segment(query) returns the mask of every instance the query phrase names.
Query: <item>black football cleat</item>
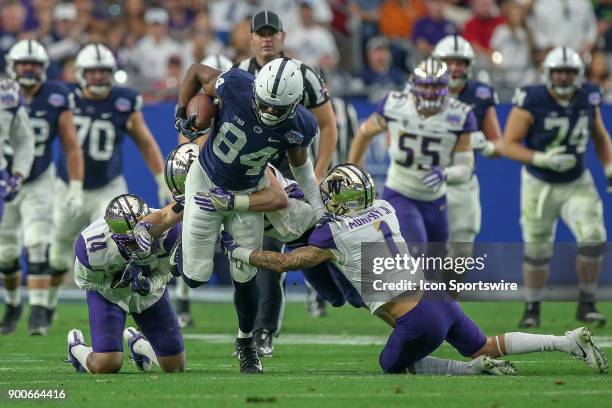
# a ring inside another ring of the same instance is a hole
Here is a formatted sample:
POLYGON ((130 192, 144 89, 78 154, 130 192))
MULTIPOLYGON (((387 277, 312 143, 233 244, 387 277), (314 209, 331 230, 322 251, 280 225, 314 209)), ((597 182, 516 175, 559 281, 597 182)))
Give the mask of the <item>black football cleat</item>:
POLYGON ((33 305, 30 309, 30 315, 28 321, 28 331, 30 336, 46 336, 48 332, 48 321, 47 310, 49 310, 44 307, 39 305, 33 305))
POLYGON ((52 323, 56 320, 57 317, 55 313, 56 309, 54 308, 45 308, 47 323, 48 327, 51 327, 52 323))
POLYGON ((540 326, 540 302, 527 302, 525 305, 525 309, 523 317, 519 323, 519 327, 524 328, 534 328, 540 326))
POLYGON ((253 338, 236 338, 236 350, 240 365, 240 372, 247 374, 263 374, 263 367, 257 353, 254 340, 253 338))
POLYGON ((23 307, 20 303, 18 306, 8 305, 8 303, 5 307, 5 313, 1 322, 0 323, 0 333, 6 335, 13 333, 16 329, 17 323, 23 311, 23 307))
POLYGON ((254 335, 256 347, 257 352, 260 357, 273 357, 273 337, 271 331, 266 329, 262 330, 257 332, 254 335))
POLYGON ((606 324, 606 317, 600 312, 596 309, 595 304, 595 300, 593 295, 589 295, 582 292, 581 291, 580 295, 576 313, 576 319, 580 321, 596 325, 596 326, 600 327, 606 324))

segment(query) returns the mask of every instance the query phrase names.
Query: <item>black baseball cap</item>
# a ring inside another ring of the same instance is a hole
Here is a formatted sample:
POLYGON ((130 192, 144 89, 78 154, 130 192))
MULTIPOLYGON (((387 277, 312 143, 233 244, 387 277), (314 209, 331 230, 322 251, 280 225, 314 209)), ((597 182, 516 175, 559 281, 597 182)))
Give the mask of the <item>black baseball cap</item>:
POLYGON ((256 32, 265 27, 269 27, 277 31, 283 31, 282 26, 280 19, 277 14, 271 11, 266 10, 262 10, 253 16, 251 23, 251 32, 256 32))

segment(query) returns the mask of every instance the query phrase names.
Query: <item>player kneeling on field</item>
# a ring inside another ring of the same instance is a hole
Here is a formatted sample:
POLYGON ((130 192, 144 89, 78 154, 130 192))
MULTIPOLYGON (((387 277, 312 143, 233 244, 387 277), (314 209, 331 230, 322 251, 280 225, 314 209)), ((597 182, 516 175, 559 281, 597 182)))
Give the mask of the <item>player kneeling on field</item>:
MULTIPOLYGON (((361 250, 377 243, 387 255, 409 256, 406 244, 401 235, 398 220, 393 207, 385 200, 375 200, 376 194, 374 183, 370 175, 356 165, 342 164, 331 169, 321 185, 322 198, 329 215, 321 220, 308 239, 308 245, 285 254, 271 251, 250 250, 237 245, 231 236, 224 232, 222 244, 232 258, 278 272, 298 270, 329 261, 337 267, 360 293, 370 311, 395 327, 380 355, 380 364, 385 373, 406 373, 456 375, 492 374, 503 375, 516 374, 513 363, 492 359, 497 356, 543 351, 562 351, 586 362, 595 372, 607 373, 606 355, 594 343, 588 328, 580 328, 567 332, 565 336, 539 335, 523 333, 507 333, 487 338, 480 328, 462 311, 461 307, 444 292, 388 291, 373 293, 367 289, 373 282, 373 273, 360 267, 368 260, 368 252, 361 250), (446 340, 463 355, 475 359, 469 362, 433 358, 429 356, 446 340)), ((404 279, 406 270, 386 270, 384 276, 404 279)), ((417 281, 423 275, 418 271, 411 277, 417 281)))
POLYGON ((68 360, 78 372, 103 373, 115 373, 121 369, 123 361, 122 333, 130 351, 130 357, 141 371, 149 371, 153 362, 166 372, 184 371, 185 359, 183 339, 165 287, 170 278, 168 254, 180 234, 180 225, 170 229, 159 238, 149 255, 140 253, 132 230, 139 220, 151 212, 143 200, 132 194, 124 194, 116 197, 109 203, 104 218, 97 219, 81 233, 76 242, 75 280, 78 286, 87 291, 92 347, 86 346, 82 332, 76 328, 68 332, 68 360), (124 330, 127 312, 132 315, 142 332, 130 327, 124 330))

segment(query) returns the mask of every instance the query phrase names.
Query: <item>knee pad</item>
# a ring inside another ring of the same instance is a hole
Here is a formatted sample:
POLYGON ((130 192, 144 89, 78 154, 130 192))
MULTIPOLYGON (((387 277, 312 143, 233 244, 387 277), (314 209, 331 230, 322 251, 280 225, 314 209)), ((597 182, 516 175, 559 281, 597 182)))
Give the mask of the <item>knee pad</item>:
POLYGON ((48 265, 48 245, 44 243, 41 243, 27 247, 26 248, 26 256, 28 264, 47 263, 48 265))
POLYGON ((47 276, 51 274, 51 272, 48 263, 44 262, 45 263, 32 263, 28 262, 28 276, 47 276))
POLYGON ((553 250, 552 243, 524 243, 524 258, 526 263, 536 266, 540 266, 548 263, 552 255, 553 250))
POLYGON ((528 256, 524 256, 524 263, 531 267, 535 269, 538 269, 549 264, 550 258, 547 258, 535 259, 528 256))
POLYGON ((70 262, 72 255, 72 244, 69 245, 63 250, 59 247, 64 245, 52 245, 49 252, 49 263, 52 269, 66 272, 70 266, 70 262))
POLYGON ((250 281, 255 277, 257 272, 257 268, 253 266, 234 259, 230 260, 230 271, 232 279, 237 282, 241 283, 245 283, 250 281))
POLYGON ((15 259, 15 260, 8 262, 1 262, 0 265, 0 273, 7 277, 11 276, 15 274, 20 270, 19 259, 15 259))
POLYGON ((581 256, 587 258, 599 259, 603 256, 605 245, 603 242, 598 244, 589 245, 583 244, 579 244, 578 253, 581 256))

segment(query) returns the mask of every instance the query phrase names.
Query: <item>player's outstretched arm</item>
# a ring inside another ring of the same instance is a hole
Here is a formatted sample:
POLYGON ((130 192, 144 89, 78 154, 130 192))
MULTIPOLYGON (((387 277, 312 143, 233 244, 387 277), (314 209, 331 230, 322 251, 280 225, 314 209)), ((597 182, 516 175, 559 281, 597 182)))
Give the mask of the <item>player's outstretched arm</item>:
POLYGON ((365 154, 369 145, 374 137, 387 129, 386 120, 376 112, 375 114, 370 115, 366 122, 362 124, 353 140, 349 150, 348 161, 349 163, 353 163, 364 167, 364 162, 365 154))
POLYGON ((600 108, 596 107, 595 113, 594 130, 592 136, 595 149, 599 159, 602 164, 606 176, 608 180, 608 192, 612 192, 612 143, 610 139, 610 136, 602 120, 600 108))
POLYGON ((254 266, 268 269, 280 273, 288 271, 294 271, 312 267, 329 260, 333 260, 336 258, 330 250, 313 246, 307 246, 299 248, 287 254, 272 251, 252 250, 244 248, 237 244, 231 235, 224 231, 221 238, 221 247, 228 253, 231 258, 250 264, 254 266))
POLYGON ((481 152, 485 157, 492 158, 496 158, 500 157, 500 153, 502 140, 502 133, 496 111, 494 106, 491 106, 486 110, 482 125, 482 129, 487 141, 491 142, 493 148, 489 155, 489 150, 481 150, 481 152))
POLYGON ((463 133, 459 138, 453 150, 453 165, 446 168, 445 171, 447 184, 455 184, 465 182, 471 177, 474 164, 474 156, 470 142, 471 137, 470 133, 463 133))
POLYGON ((66 110, 60 114, 58 121, 58 131, 66 159, 68 176, 70 181, 77 180, 83 181, 84 176, 84 162, 83 153, 78 141, 76 127, 74 123, 73 116, 70 110, 66 110))
POLYGON ((314 170, 317 181, 322 181, 331 163, 332 157, 337 145, 338 137, 338 131, 331 101, 329 99, 327 102, 310 110, 316 118, 320 132, 319 149, 314 170))
POLYGON ((182 221, 183 213, 182 211, 176 213, 175 207, 178 203, 173 202, 158 210, 160 211, 153 211, 142 219, 139 223, 149 223, 151 227, 147 229, 151 236, 155 238, 159 237, 171 228, 182 221))
POLYGON ((311 204, 318 218, 322 217, 325 212, 319 189, 319 185, 315 176, 311 161, 308 156, 307 148, 301 147, 295 147, 288 150, 287 155, 289 162, 291 171, 296 181, 303 191, 305 199, 311 204))

